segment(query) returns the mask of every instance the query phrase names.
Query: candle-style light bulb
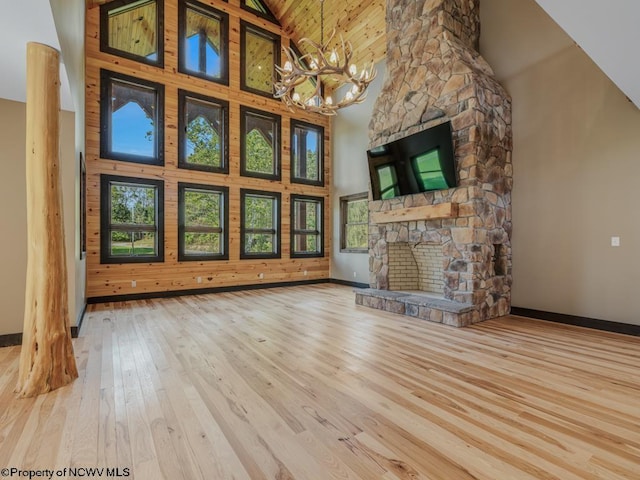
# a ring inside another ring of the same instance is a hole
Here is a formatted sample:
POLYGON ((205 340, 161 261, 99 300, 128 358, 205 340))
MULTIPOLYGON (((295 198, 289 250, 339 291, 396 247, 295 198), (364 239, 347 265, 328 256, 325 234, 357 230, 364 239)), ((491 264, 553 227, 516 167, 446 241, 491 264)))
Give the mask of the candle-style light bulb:
POLYGON ((351 91, 348 91, 345 96, 345 100, 348 101, 354 100, 353 99, 353 95, 351 91))
POLYGON ((284 65, 283 70, 286 72, 292 72, 293 68, 292 64, 291 62, 287 60, 284 65))
POLYGON ((330 55, 329 61, 333 64, 337 64, 338 60, 338 56, 336 51, 337 50, 333 49, 330 55))
POLYGON ((330 95, 326 97, 325 103, 330 106, 333 105, 333 101, 331 96, 330 95))
POLYGON ((295 92, 294 92, 292 96, 292 100, 295 102, 300 102, 300 97, 299 93, 295 92))
POLYGON ((349 73, 353 76, 355 76, 357 72, 357 69, 355 64, 351 64, 349 68, 349 73))

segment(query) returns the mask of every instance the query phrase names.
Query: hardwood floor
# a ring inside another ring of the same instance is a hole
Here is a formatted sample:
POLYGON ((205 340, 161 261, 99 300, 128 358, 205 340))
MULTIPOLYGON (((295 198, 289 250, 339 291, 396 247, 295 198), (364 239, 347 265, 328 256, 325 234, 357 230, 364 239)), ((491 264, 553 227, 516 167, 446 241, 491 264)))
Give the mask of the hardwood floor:
POLYGON ((356 306, 351 288, 332 285, 308 286, 91 306, 78 339, 73 342, 81 377, 72 385, 35 399, 15 400, 13 392, 17 377, 18 347, 0 348, 0 468, 53 469, 115 466, 135 479, 305 479, 578 480, 640 479, 640 338, 508 316, 461 330, 356 306))

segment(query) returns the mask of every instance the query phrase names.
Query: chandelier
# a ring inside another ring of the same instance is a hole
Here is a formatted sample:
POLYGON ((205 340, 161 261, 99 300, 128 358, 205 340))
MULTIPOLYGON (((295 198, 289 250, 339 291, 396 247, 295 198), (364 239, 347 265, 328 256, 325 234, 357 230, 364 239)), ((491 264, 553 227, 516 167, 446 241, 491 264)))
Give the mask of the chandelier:
POLYGON ((290 47, 282 47, 287 59, 282 67, 276 65, 277 78, 274 82, 275 92, 273 97, 281 99, 292 111, 294 107, 307 111, 327 115, 335 115, 338 109, 363 102, 366 97, 366 89, 376 75, 373 62, 359 71, 355 64, 350 62, 354 51, 351 44, 340 36, 341 50, 340 54, 334 47, 329 52, 329 47, 336 33, 334 28, 326 43, 324 40, 324 0, 319 0, 321 4, 321 39, 320 44, 305 37, 299 41, 309 46, 310 53, 299 55, 290 47), (323 96, 322 85, 328 78, 341 85, 349 85, 348 91, 337 102, 331 95, 323 96), (304 98, 297 92, 295 88, 310 80, 315 87, 312 93, 304 98))

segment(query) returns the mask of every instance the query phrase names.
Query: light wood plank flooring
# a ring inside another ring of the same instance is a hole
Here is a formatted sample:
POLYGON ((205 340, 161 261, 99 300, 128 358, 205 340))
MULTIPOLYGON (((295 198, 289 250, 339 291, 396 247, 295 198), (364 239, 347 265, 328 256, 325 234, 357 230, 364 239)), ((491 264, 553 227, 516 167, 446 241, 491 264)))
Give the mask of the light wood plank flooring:
POLYGON ((0 467, 36 468, 95 467, 128 468, 134 479, 304 479, 579 480, 640 479, 640 339, 510 316, 461 330, 355 306, 351 288, 332 285, 320 285, 91 306, 75 347, 81 377, 71 386, 34 399, 16 400, 13 394, 18 368, 18 347, 0 349, 0 467))

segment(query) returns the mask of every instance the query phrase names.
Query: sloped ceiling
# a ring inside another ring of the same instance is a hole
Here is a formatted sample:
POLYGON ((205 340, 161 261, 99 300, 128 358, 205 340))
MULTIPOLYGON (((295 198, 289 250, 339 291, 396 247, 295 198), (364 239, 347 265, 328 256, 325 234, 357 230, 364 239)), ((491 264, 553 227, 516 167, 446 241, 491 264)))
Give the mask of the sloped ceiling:
MULTIPOLYGON (((0 65, 2 65, 2 79, 0 83, 0 98, 22 102, 26 101, 26 46, 28 42, 39 42, 53 47, 59 50, 60 46, 54 23, 52 12, 48 0, 22 0, 5 7, 0 18, 0 65)), ((61 108, 65 110, 74 111, 74 106, 65 69, 62 65, 60 70, 61 82, 61 108)))
POLYGON ((640 109, 640 58, 637 52, 640 41, 640 2, 636 0, 618 0, 607 2, 600 0, 535 0, 556 21, 591 58, 599 67, 623 92, 640 109))
MULTIPOLYGON (((567 0, 560 2, 549 0, 536 0, 638 107, 640 104, 640 63, 633 51, 640 42, 640 29, 635 24, 640 15, 640 3, 636 0, 618 0, 605 6, 598 0, 567 0)), ((26 96, 26 42, 36 41, 60 48, 49 0, 21 0, 5 10, 0 18, 0 61, 3 67, 3 78, 0 84, 0 97, 23 102, 26 96)), ((371 61, 378 62, 384 60, 386 52, 385 26, 386 0, 359 1, 355 0, 323 0, 325 13, 325 39, 334 27, 353 45, 355 51, 353 60, 359 67, 371 61)), ((320 40, 320 0, 263 0, 281 21, 286 32, 299 41, 302 36, 316 41, 320 40)), ((481 11, 484 18, 506 17, 504 12, 529 8, 533 1, 526 0, 481 0, 481 11)), ((61 68, 61 103, 64 110, 74 110, 65 68, 61 68)), ((497 64, 505 63, 505 68, 513 70, 513 62, 503 62, 498 59, 488 59, 496 70, 503 70, 497 64)), ((545 51, 546 39, 539 39, 528 48, 545 51)), ((491 22, 500 28, 511 28, 509 19, 491 22)), ((483 35, 491 35, 489 23, 483 21, 483 35)), ((102 3, 98 0, 88 0, 97 3, 102 3)), ((525 66, 519 64, 517 70, 525 66)))
MULTIPOLYGON (((386 0, 357 1, 353 0, 262 0, 281 22, 286 33, 298 42, 303 36, 320 44, 321 37, 321 3, 324 2, 324 40, 326 41, 335 27, 338 42, 340 33, 346 41, 351 42, 354 50, 353 62, 360 68, 372 61, 376 63, 384 59, 386 54, 386 24, 385 20, 386 8, 386 0)), ((305 45, 299 45, 303 51, 305 45)))

